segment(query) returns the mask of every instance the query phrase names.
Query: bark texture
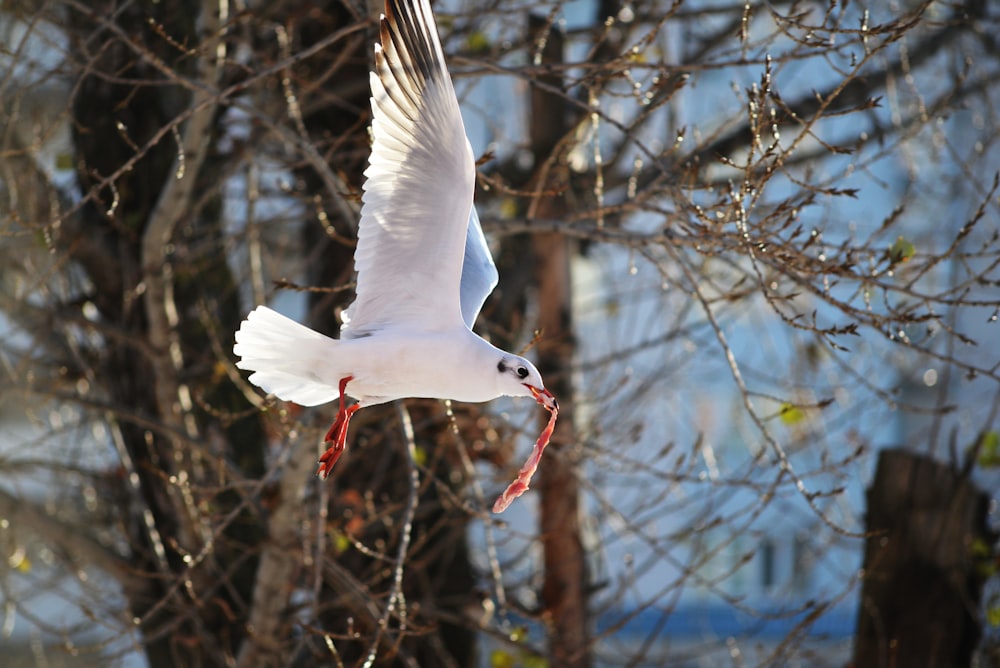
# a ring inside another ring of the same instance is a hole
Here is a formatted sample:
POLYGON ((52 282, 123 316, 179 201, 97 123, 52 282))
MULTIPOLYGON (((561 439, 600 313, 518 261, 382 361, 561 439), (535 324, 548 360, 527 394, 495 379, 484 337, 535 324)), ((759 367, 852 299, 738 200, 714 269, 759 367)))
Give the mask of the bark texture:
POLYGON ((894 449, 881 452, 875 478, 867 494, 867 538, 864 561, 864 581, 858 617, 854 664, 855 668, 920 668, 969 666, 981 632, 978 612, 983 582, 977 570, 973 546, 979 540, 990 546, 994 540, 986 526, 989 496, 976 488, 966 475, 952 467, 916 453, 894 449))
POLYGON ((212 91, 218 84, 213 48, 193 62, 161 37, 168 33, 181 42, 196 42, 202 29, 212 36, 220 34, 210 7, 186 0, 172 0, 147 6, 122 8, 109 23, 95 13, 67 13, 79 62, 91 61, 72 100, 74 159, 79 187, 88 198, 56 236, 56 242, 76 261, 91 283, 86 297, 99 309, 101 326, 116 335, 94 364, 109 400, 108 418, 122 469, 105 476, 106 492, 128 543, 127 561, 136 581, 146 584, 126 589, 130 611, 141 631, 150 666, 224 666, 245 638, 245 615, 252 592, 261 532, 256 516, 236 493, 215 491, 228 457, 226 443, 238 444, 242 474, 254 475, 263 470, 263 430, 254 416, 221 421, 220 411, 244 404, 239 394, 224 377, 211 374, 219 332, 233 332, 240 319, 235 282, 224 261, 211 262, 204 249, 222 246, 221 205, 210 174, 216 155, 217 118, 213 102, 202 93, 190 94, 191 80, 212 91), (162 136, 180 137, 179 146, 162 136))
MULTIPOLYGON (((587 596, 587 563, 581 536, 579 467, 580 447, 575 443, 571 371, 575 346, 572 331, 570 260, 576 243, 561 233, 539 233, 531 238, 538 290, 539 328, 541 336, 538 346, 539 369, 548 387, 560 401, 560 416, 549 448, 540 466, 540 531, 543 543, 545 573, 542 590, 543 620, 548 625, 549 657, 553 666, 580 667, 590 666, 587 596)), ((535 162, 534 197, 530 205, 529 218, 558 219, 565 214, 569 172, 565 151, 560 149, 568 129, 565 98, 551 90, 562 90, 562 76, 555 71, 538 78, 545 87, 532 87, 530 135, 535 162)), ((540 50, 543 65, 560 65, 563 61, 564 37, 545 18, 529 15, 529 31, 534 45, 540 50)))

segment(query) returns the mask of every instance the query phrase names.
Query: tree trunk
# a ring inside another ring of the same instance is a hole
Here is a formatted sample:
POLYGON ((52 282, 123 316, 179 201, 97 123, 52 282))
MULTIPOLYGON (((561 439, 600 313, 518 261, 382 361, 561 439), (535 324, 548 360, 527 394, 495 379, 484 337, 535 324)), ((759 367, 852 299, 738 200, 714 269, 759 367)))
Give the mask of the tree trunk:
POLYGON ((994 538, 986 527, 989 496, 976 489, 965 474, 925 456, 902 450, 888 450, 881 452, 874 481, 867 494, 867 538, 864 561, 864 583, 859 607, 854 667, 905 668, 969 666, 981 632, 978 613, 983 581, 977 570, 973 547, 978 541, 991 546, 994 538))
MULTIPOLYGON (((578 469, 581 449, 575 444, 571 373, 573 354, 570 266, 574 242, 559 232, 533 235, 532 242, 538 292, 540 342, 538 346, 539 369, 548 387, 560 400, 560 417, 549 449, 541 463, 539 491, 541 502, 540 530, 543 542, 545 571, 542 592, 544 619, 548 626, 549 655, 552 666, 581 667, 590 665, 588 623, 586 558, 581 538, 578 469)), ((532 88, 530 133, 536 168, 534 186, 535 198, 531 203, 529 218, 557 219, 566 213, 564 193, 568 186, 568 171, 565 151, 559 148, 567 129, 565 98, 537 87, 532 88)), ((532 45, 542 45, 542 63, 558 65, 563 61, 563 33, 552 29, 546 19, 529 14, 529 30, 532 45)), ((561 74, 552 73, 539 77, 539 82, 557 89, 563 88, 561 74)))
POLYGON ((183 73, 197 66, 162 35, 171 35, 182 43, 196 43, 199 27, 213 36, 219 32, 199 24, 199 4, 172 0, 162 3, 124 8, 114 15, 121 34, 104 24, 98 13, 68 12, 69 27, 81 38, 71 42, 83 49, 73 55, 88 64, 72 103, 74 148, 80 188, 89 198, 58 239, 91 281, 86 295, 100 311, 102 326, 119 334, 100 358, 97 374, 116 414, 112 425, 124 475, 105 476, 129 542, 129 566, 147 585, 126 590, 130 612, 144 636, 143 646, 150 666, 225 666, 245 636, 245 602, 251 599, 260 532, 256 514, 248 507, 223 526, 209 525, 244 501, 239 493, 212 491, 228 454, 212 448, 220 443, 197 434, 224 434, 239 450, 234 456, 249 476, 262 472, 264 433, 255 415, 227 421, 180 397, 179 388, 221 411, 244 409, 245 402, 230 382, 207 372, 217 362, 211 343, 219 331, 232 332, 240 320, 235 283, 225 262, 205 262, 204 248, 223 248, 220 203, 209 165, 214 158, 215 116, 209 103, 193 111, 178 128, 177 137, 186 137, 190 127, 197 129, 197 150, 185 150, 186 167, 182 178, 177 167, 177 144, 150 141, 185 110, 192 98, 180 86, 167 84, 156 62, 183 73), (210 310, 216 331, 208 331, 198 314, 210 310), (148 44, 150 57, 137 57, 135 44, 148 44), (175 322, 166 322, 167 309, 174 313, 175 322), (152 323, 154 311, 164 322, 152 323), (182 216, 185 230, 176 229, 182 216))

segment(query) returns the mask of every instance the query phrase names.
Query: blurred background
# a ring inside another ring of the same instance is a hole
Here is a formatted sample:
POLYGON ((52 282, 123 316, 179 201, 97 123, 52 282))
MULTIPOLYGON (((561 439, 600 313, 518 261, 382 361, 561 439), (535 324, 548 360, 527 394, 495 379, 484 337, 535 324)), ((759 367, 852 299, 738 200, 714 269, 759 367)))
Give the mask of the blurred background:
POLYGON ((347 0, 6 1, 0 4, 0 645, 13 666, 877 666, 1000 666, 996 528, 1000 430, 999 10, 989 2, 468 1, 433 4, 478 167, 477 205, 502 278, 476 325, 482 336, 534 358, 563 410, 533 489, 498 517, 489 508, 521 464, 548 416, 530 401, 501 400, 478 406, 417 399, 362 411, 353 419, 347 452, 326 483, 313 475, 334 405, 306 409, 262 396, 233 365, 233 334, 248 311, 262 302, 334 336, 353 293, 353 248, 369 142, 368 75, 381 5, 347 0), (404 412, 416 427, 412 444, 403 435, 404 412))

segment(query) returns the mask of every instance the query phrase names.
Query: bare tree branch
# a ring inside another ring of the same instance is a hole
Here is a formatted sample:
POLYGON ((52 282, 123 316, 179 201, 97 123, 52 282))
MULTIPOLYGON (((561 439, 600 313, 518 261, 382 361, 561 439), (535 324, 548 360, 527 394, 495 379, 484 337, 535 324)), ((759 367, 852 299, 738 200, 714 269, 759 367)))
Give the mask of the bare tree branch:
MULTIPOLYGON (((177 372, 184 364, 176 330, 179 318, 173 296, 172 273, 169 254, 176 227, 185 215, 190 215, 195 183, 208 150, 205 140, 215 115, 218 102, 212 92, 220 81, 225 51, 223 27, 229 14, 228 0, 203 0, 198 22, 206 38, 202 46, 203 55, 198 60, 198 72, 205 86, 191 98, 190 115, 179 139, 178 152, 171 173, 173 177, 165 184, 143 234, 141 250, 146 313, 154 377, 152 381, 161 418, 168 429, 187 433, 190 438, 198 437, 194 421, 189 417, 192 407, 188 389, 177 382, 177 372)), ((184 549, 196 553, 209 539, 208 528, 198 519, 199 511, 192 506, 190 490, 183 488, 192 482, 186 474, 177 478, 180 489, 171 486, 170 494, 181 529, 180 534, 184 549)), ((172 446, 176 457, 185 451, 181 443, 175 441, 172 446)))
POLYGON ((301 567, 300 556, 296 549, 300 542, 302 503, 310 482, 315 472, 316 447, 311 438, 300 437, 289 451, 278 484, 275 504, 268 520, 268 539, 263 547, 254 587, 254 598, 248 623, 249 637, 242 647, 237 659, 237 668, 249 668, 277 663, 287 643, 289 602, 295 589, 289 583, 294 582, 301 567))
POLYGON ((53 547, 83 564, 92 565, 117 580, 125 591, 134 594, 148 589, 148 582, 134 571, 126 558, 94 539, 88 528, 82 528, 78 522, 59 520, 40 506, 0 489, 0 517, 20 530, 32 533, 53 547))

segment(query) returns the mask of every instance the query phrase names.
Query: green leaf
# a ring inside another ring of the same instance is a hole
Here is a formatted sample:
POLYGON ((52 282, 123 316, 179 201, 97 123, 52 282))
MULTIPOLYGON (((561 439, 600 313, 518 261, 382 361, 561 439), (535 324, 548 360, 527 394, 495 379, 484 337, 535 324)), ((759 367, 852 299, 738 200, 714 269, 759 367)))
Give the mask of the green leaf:
POLYGON ((976 571, 981 578, 988 579, 996 575, 997 571, 997 560, 994 554, 993 546, 981 537, 976 537, 969 546, 969 553, 971 557, 976 571))
POLYGON ((522 643, 526 641, 528 637, 528 629, 523 626, 519 626, 512 630, 509 636, 510 640, 515 643, 522 643))
POLYGON ((992 554, 992 548, 985 540, 980 537, 976 537, 972 542, 970 546, 970 553, 974 558, 981 559, 989 558, 992 554))
POLYGON ((779 412, 779 416, 782 422, 787 425, 794 425, 802 422, 807 417, 804 411, 798 407, 788 402, 782 404, 779 412))
POLYGON ((1000 467, 1000 432, 995 431, 991 431, 984 434, 981 439, 979 446, 979 452, 977 462, 982 468, 993 468, 1000 467))
POLYGON ((513 654, 503 649, 495 649, 490 652, 489 664, 490 668, 515 668, 517 661, 513 654))
POLYGON ((7 561, 8 566, 22 573, 30 573, 32 565, 30 560, 27 556, 27 550, 19 545, 8 558, 7 561))
POLYGON ((427 460, 427 450, 419 445, 414 448, 414 458, 416 465, 422 467, 426 464, 427 460))
POLYGON ((894 264, 905 262, 912 258, 915 253, 915 246, 900 235, 890 249, 890 261, 894 264))
POLYGON ((342 532, 335 530, 331 532, 332 546, 337 554, 341 554, 349 550, 353 546, 349 536, 342 532))
POLYGON ((499 212, 502 219, 512 219, 518 216, 519 212, 519 207, 517 202, 518 201, 511 197, 507 197, 502 200, 500 204, 500 210, 499 212))
POLYGON ((547 659, 522 650, 512 652, 505 649, 496 649, 491 652, 489 659, 489 668, 549 668, 549 663, 547 659))
POLYGON ((639 49, 635 48, 630 51, 627 55, 627 59, 631 62, 638 63, 647 63, 647 57, 645 53, 639 49))
POLYGON ((492 46, 491 42, 487 36, 482 32, 478 31, 473 31, 468 36, 466 42, 467 49, 474 54, 480 54, 489 52, 492 46))
POLYGON ((989 607, 986 612, 986 617, 987 621, 991 627, 995 628, 1000 627, 1000 607, 989 607))
POLYGON ((69 153, 60 153, 56 155, 55 166, 57 170, 68 170, 73 169, 73 155, 69 153))

